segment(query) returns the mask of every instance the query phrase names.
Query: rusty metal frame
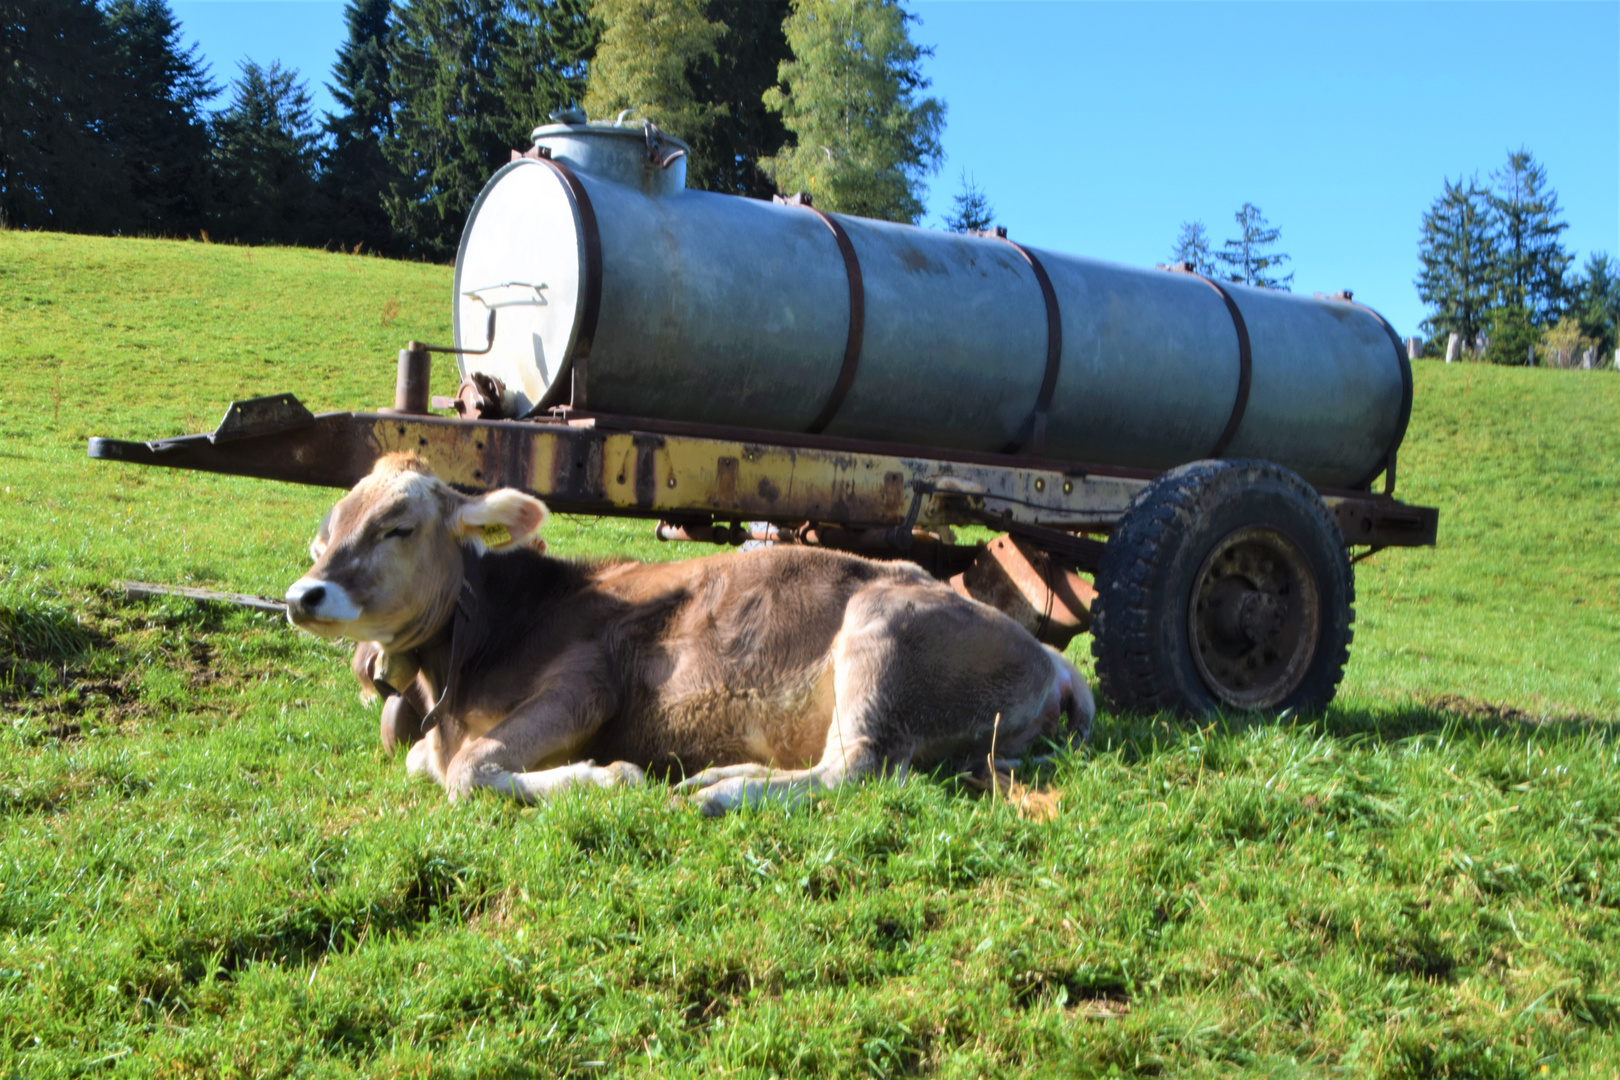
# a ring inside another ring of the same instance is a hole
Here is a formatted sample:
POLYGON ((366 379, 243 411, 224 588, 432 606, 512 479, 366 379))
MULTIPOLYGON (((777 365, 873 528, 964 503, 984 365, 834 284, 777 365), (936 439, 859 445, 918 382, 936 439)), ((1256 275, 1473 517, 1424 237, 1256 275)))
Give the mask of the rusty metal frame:
POLYGON ((919 500, 918 527, 979 523, 988 510, 1015 522, 1063 530, 1108 529, 1147 480, 1114 476, 1081 476, 1038 465, 986 464, 918 456, 887 445, 823 448, 742 439, 728 434, 685 435, 593 424, 588 421, 548 423, 457 419, 426 415, 326 413, 293 428, 220 443, 203 434, 144 443, 92 438, 88 451, 92 458, 345 488, 360 480, 383 454, 408 450, 426 458, 445 481, 469 493, 507 485, 534 492, 562 512, 647 517, 674 521, 759 520, 783 523, 814 521, 844 526, 892 528, 904 522, 912 503, 919 500))
MULTIPOLYGON (((312 416, 288 394, 261 402, 233 402, 220 432, 145 442, 92 438, 87 451, 94 458, 342 488, 358 483, 386 453, 409 451, 425 457, 445 481, 469 493, 508 485, 535 493, 561 512, 650 518, 691 526, 756 520, 795 526, 808 522, 912 536, 912 530, 977 524, 1013 534, 1077 568, 1092 569, 1103 545, 1074 533, 1108 533, 1156 472, 1097 467, 1034 458, 942 451, 865 441, 573 414, 564 422, 459 419, 432 415, 329 413, 312 416), (282 417, 279 423, 240 424, 243 415, 282 417)), ((1349 545, 1418 546, 1434 544, 1438 512, 1366 492, 1320 489, 1349 545)))

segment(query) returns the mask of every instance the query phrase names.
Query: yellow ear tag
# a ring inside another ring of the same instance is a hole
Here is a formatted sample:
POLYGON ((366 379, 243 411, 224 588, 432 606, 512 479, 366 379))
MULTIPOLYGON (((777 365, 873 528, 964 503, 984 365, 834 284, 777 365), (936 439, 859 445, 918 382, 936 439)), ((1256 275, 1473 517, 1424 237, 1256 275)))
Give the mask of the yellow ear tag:
POLYGON ((487 524, 482 527, 481 532, 482 540, 487 546, 494 547, 504 546, 512 541, 512 534, 506 526, 499 524, 487 524))

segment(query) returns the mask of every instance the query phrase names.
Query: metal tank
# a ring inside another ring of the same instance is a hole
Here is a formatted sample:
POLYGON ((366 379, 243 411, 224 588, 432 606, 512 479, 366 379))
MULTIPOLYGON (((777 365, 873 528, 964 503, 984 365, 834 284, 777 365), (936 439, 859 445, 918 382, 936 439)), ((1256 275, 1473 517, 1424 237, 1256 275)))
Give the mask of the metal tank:
POLYGON ((1397 336, 1382 318, 1347 297, 1307 297, 1028 248, 1000 236, 947 233, 685 188, 685 146, 651 126, 579 122, 537 128, 534 148, 493 176, 472 208, 455 265, 457 348, 488 353, 462 358, 463 374, 495 374, 514 393, 520 414, 571 402, 594 412, 1158 469, 1208 457, 1261 458, 1283 465, 1321 486, 1363 487, 1392 460, 1411 410, 1411 373, 1397 336), (493 343, 485 340, 491 310, 498 312, 493 343))

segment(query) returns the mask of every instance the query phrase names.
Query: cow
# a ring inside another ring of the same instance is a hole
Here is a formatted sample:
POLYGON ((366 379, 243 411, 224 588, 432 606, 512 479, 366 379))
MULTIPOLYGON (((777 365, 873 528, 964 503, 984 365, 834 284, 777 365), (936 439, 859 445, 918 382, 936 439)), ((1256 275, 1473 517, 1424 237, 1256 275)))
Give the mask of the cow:
POLYGON ((483 787, 532 803, 571 785, 641 783, 649 772, 677 779, 677 790, 710 815, 773 798, 792 801, 877 772, 1023 755, 1041 739, 1081 741, 1089 734, 1095 704, 1083 677, 1067 660, 999 611, 962 596, 909 562, 880 562, 816 548, 779 545, 670 563, 578 562, 548 556, 539 535, 548 513, 540 499, 510 488, 470 497, 447 486, 414 454, 387 454, 326 516, 310 549, 315 565, 285 592, 290 622, 319 636, 359 641, 354 667, 362 682, 398 696, 396 714, 424 730, 407 755, 407 774, 430 776, 455 800, 483 787))

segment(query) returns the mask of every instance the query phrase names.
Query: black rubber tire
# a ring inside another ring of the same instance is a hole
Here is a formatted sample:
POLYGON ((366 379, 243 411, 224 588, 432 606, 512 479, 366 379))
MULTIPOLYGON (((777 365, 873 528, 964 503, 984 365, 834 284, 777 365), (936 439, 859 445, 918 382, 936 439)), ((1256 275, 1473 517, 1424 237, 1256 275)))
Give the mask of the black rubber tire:
MULTIPOLYGON (((1167 472, 1134 499, 1113 532, 1095 579, 1098 595, 1093 608, 1092 647, 1100 693, 1114 710, 1202 716, 1217 711, 1244 711, 1244 707, 1222 699, 1194 656, 1193 588, 1204 580, 1207 559, 1240 530, 1280 535, 1294 545, 1302 572, 1307 567, 1315 587, 1316 637, 1307 659, 1304 646, 1297 646, 1299 659, 1278 682, 1279 692, 1298 679, 1286 696, 1258 711, 1312 713, 1324 709, 1333 699, 1348 659, 1354 613, 1354 575, 1337 524, 1314 489, 1289 470, 1265 461, 1213 460, 1192 463, 1167 472)), ((1288 636, 1297 643, 1309 639, 1308 629, 1288 636)))

